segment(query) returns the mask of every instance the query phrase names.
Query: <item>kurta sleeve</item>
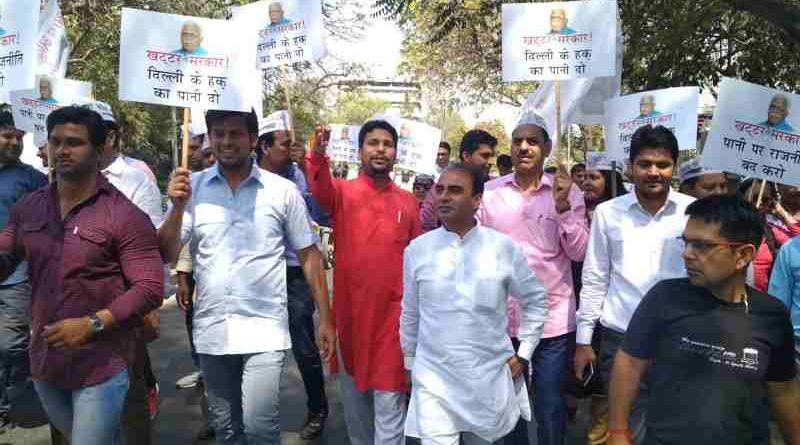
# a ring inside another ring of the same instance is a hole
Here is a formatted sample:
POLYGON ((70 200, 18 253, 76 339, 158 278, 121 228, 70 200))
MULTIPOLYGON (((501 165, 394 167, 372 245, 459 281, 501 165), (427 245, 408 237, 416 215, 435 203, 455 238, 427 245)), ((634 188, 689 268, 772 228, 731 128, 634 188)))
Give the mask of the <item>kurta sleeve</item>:
POLYGON ((512 278, 510 284, 510 293, 518 298, 521 308, 520 326, 518 333, 520 344, 518 355, 525 359, 530 360, 536 347, 540 341, 548 311, 547 295, 545 290, 532 271, 519 248, 511 244, 513 249, 512 266, 512 278))
POLYGON ((337 203, 337 186, 336 182, 331 175, 329 158, 313 150, 306 154, 305 162, 306 178, 308 185, 313 197, 326 213, 332 217, 336 211, 337 203))
POLYGON ((611 264, 609 246, 604 213, 602 208, 596 211, 593 219, 582 274, 582 288, 580 296, 580 308, 578 312, 576 342, 580 345, 587 345, 591 342, 596 322, 600 318, 603 302, 609 288, 611 264))
POLYGON ((417 343, 419 324, 419 302, 418 291, 414 271, 412 247, 410 246, 404 251, 403 272, 403 296, 401 304, 401 313, 399 326, 401 347, 404 355, 404 365, 407 370, 412 370, 414 361, 417 343))
POLYGON ((586 212, 585 202, 582 195, 574 184, 570 190, 569 201, 571 205, 571 209, 558 216, 559 226, 560 244, 569 259, 576 262, 584 261, 589 238, 589 231, 585 216, 586 212))

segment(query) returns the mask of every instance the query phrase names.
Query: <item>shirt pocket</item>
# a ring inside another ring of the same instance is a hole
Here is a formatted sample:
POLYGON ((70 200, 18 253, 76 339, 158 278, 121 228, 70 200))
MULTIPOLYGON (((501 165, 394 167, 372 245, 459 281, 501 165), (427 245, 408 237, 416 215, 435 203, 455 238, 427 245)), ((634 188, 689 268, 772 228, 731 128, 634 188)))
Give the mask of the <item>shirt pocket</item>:
POLYGON ((531 212, 526 219, 527 227, 534 245, 538 251, 547 256, 557 256, 561 251, 560 242, 559 221, 553 216, 545 214, 531 212))
POLYGON ((495 313, 500 313, 504 311, 507 295, 504 277, 498 273, 491 273, 480 276, 476 279, 474 293, 474 302, 475 308, 479 311, 485 311, 495 313))
POLYGON ((220 248, 226 231, 225 226, 227 219, 225 208, 208 205, 198 205, 195 209, 193 232, 195 232, 193 237, 196 241, 200 250, 220 248))
POLYGON ((89 226, 87 227, 75 227, 74 232, 77 237, 77 247, 79 252, 79 256, 83 259, 83 264, 90 266, 94 265, 105 266, 108 264, 108 252, 112 237, 110 233, 97 227, 89 226))

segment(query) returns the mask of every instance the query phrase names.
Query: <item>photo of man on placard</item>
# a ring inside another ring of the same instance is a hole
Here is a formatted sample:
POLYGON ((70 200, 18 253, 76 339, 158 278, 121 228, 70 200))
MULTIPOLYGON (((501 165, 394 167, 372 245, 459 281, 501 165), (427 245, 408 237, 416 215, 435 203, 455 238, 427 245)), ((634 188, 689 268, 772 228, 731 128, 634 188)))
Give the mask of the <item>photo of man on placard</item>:
POLYGON ((639 104, 640 113, 639 118, 648 118, 658 116, 662 114, 661 112, 656 109, 656 101, 654 95, 650 94, 645 94, 640 100, 640 106, 639 104))
POLYGON ((791 106, 788 96, 781 94, 776 94, 771 100, 768 110, 768 117, 766 122, 760 124, 782 131, 789 132, 795 132, 794 128, 787 122, 791 106))
POLYGON ((576 31, 568 26, 568 20, 566 12, 563 8, 556 8, 551 11, 550 17, 550 21, 551 29, 550 34, 569 35, 576 34, 576 31))
POLYGON ((208 51, 201 46, 203 41, 203 34, 201 26, 192 20, 183 24, 180 35, 181 48, 173 52, 184 56, 203 56, 208 55, 208 51))
POLYGON ((53 91, 52 84, 50 80, 46 78, 42 77, 39 81, 39 101, 44 102, 50 104, 55 104, 58 102, 52 97, 53 91))
POLYGON ((286 25, 291 23, 292 21, 285 17, 284 7, 280 1, 276 1, 269 4, 269 11, 270 27, 281 26, 286 25))

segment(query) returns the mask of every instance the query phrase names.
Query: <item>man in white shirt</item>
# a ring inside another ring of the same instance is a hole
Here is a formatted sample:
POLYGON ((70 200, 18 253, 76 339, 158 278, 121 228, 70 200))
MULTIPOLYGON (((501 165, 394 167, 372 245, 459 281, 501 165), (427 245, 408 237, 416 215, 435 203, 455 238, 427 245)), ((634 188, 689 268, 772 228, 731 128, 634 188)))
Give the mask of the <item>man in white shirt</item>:
POLYGON ((216 153, 217 164, 189 178, 189 170, 177 168, 167 191, 173 206, 158 232, 165 260, 174 261, 182 245, 188 244, 192 255, 197 289, 193 328, 194 341, 206 384, 218 444, 280 444, 279 388, 287 352, 291 347, 287 309, 285 243, 295 249, 319 310, 319 340, 322 359, 326 361, 331 356, 335 343, 335 331, 331 319, 321 254, 316 246, 317 237, 312 229, 304 201, 294 183, 254 166, 251 153, 257 142, 258 120, 254 112, 211 111, 205 115, 210 142, 216 153))
MULTIPOLYGON (((631 172, 636 191, 601 204, 595 210, 591 226, 589 243, 584 262, 578 319, 575 371, 577 377, 583 380, 585 367, 591 362, 595 362, 596 372, 606 395, 613 360, 637 306, 653 285, 665 279, 685 277, 686 272, 682 256, 683 244, 679 239, 687 222, 686 207, 695 199, 669 189, 679 152, 677 141, 671 131, 662 126, 655 127, 645 126, 636 131, 632 138, 630 154, 631 172), (599 319, 600 345, 597 355, 591 345, 592 337, 599 319)), ((646 391, 642 391, 633 411, 631 430, 638 443, 644 436, 644 421, 646 391)), ((600 415, 593 420, 594 426, 605 423, 606 416, 600 415)), ((604 435, 614 435, 615 431, 606 431, 604 435)))
MULTIPOLYGON (((100 101, 94 101, 87 106, 102 117, 106 131, 106 141, 100 152, 99 163, 101 174, 126 197, 149 217, 154 227, 158 227, 163 217, 160 193, 156 184, 144 173, 125 162, 119 152, 120 141, 119 136, 119 128, 110 105, 100 101)), ((136 341, 135 356, 129 366, 130 385, 122 417, 122 434, 128 443, 147 445, 151 444, 150 421, 155 414, 157 391, 157 380, 152 368, 146 343, 153 340, 152 332, 145 332, 144 327, 136 330, 136 341)))
POLYGON ((412 241, 404 254, 404 279, 400 334, 406 369, 411 371, 412 393, 405 429, 407 436, 422 438, 422 445, 458 445, 461 438, 466 445, 495 443, 513 430, 520 417, 530 420, 531 415, 526 386, 521 375, 540 339, 547 312, 547 301, 544 289, 528 266, 524 257, 511 238, 494 230, 478 225, 475 214, 480 205, 484 185, 481 171, 459 164, 447 168, 436 186, 436 204, 443 226, 412 241), (518 297, 522 306, 522 322, 519 330, 520 348, 516 354, 507 333, 506 298, 509 293, 518 297))

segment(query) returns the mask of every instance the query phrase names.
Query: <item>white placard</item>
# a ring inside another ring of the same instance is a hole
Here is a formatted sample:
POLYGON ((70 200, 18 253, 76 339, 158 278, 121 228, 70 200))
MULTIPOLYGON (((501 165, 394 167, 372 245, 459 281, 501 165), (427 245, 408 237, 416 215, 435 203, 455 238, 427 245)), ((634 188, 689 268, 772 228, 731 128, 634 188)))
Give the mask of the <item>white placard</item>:
POLYGON ((36 76, 36 88, 24 90, 10 91, 10 100, 14 119, 16 127, 34 135, 34 143, 37 147, 44 143, 47 137, 46 126, 46 120, 51 112, 61 107, 91 101, 92 91, 92 83, 65 79, 52 78, 45 76, 36 76))
POLYGON ((507 82, 541 80, 559 80, 592 77, 607 77, 616 75, 615 57, 617 41, 616 37, 617 23, 616 0, 588 0, 567 2, 502 4, 502 62, 503 80, 507 82))
POLYGON ((358 150, 358 135, 361 127, 354 125, 331 125, 331 134, 327 152, 331 160, 340 162, 355 163, 359 163, 358 150))
POLYGON ((721 82, 711 130, 706 141, 701 160, 703 166, 784 184, 800 186, 800 118, 794 116, 796 107, 800 107, 800 96, 774 89, 733 79, 726 78, 721 82))
POLYGON ((255 57, 255 37, 237 22, 167 14, 123 8, 120 55, 119 99, 124 100, 174 106, 219 110, 250 111, 255 97, 260 103, 262 91, 261 76, 254 75, 255 57))
POLYGON ((324 25, 320 0, 284 0, 280 1, 266 0, 239 7, 231 7, 232 19, 241 23, 257 35, 257 68, 270 68, 302 62, 318 60, 326 55, 324 39, 324 25))
POLYGON ((70 48, 62 15, 58 0, 42 0, 42 7, 39 26, 39 33, 36 44, 37 52, 37 73, 54 77, 63 78, 66 74, 70 48))
POLYGON ((37 53, 36 46, 38 32, 40 8, 40 0, 0 0, 0 91, 6 96, 10 91, 34 88, 35 79, 35 69, 37 53))
POLYGON ((397 128, 399 137, 395 167, 413 171, 418 174, 425 174, 434 175, 436 171, 436 159, 442 135, 441 130, 423 123, 402 118, 397 128))
POLYGON ((691 150, 696 148, 697 132, 697 115, 700 89, 696 87, 681 87, 646 92, 622 96, 606 102, 605 113, 606 149, 613 160, 626 161, 629 157, 631 139, 636 130, 645 125, 663 126, 671 130, 677 139, 680 150, 691 150))

